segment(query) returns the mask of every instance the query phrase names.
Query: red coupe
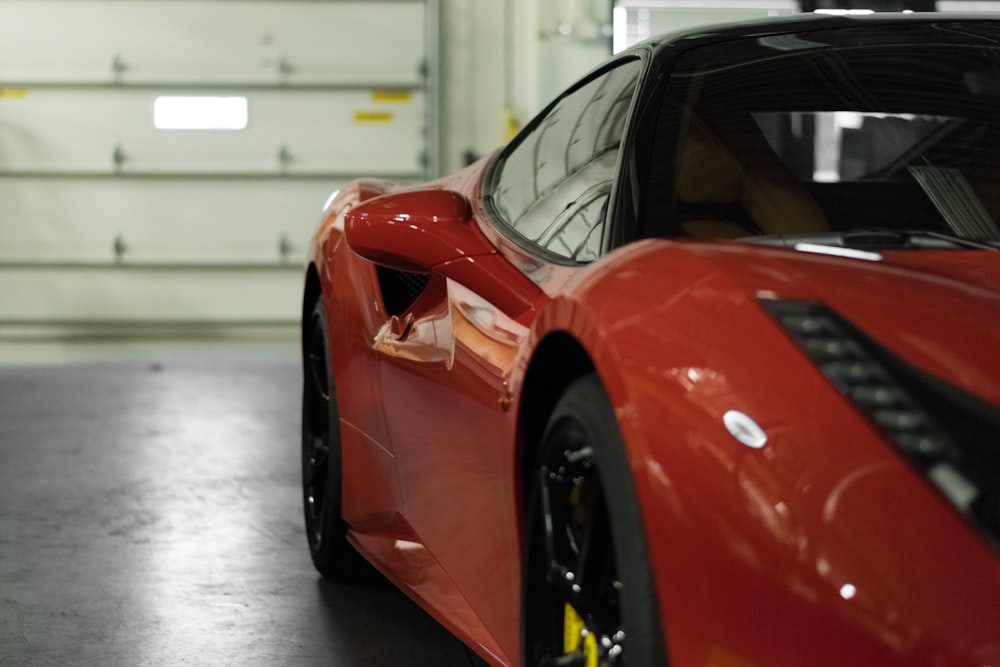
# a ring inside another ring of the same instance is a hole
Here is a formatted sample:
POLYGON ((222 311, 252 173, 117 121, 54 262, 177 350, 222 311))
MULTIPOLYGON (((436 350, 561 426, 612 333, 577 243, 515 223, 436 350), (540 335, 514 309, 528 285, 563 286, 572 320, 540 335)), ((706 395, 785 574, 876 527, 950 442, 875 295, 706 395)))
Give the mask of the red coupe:
POLYGON ((802 17, 706 29, 647 41, 612 58, 551 103, 509 145, 455 175, 418 186, 375 180, 355 180, 332 198, 312 245, 303 303, 303 478, 306 528, 313 561, 324 577, 351 577, 364 557, 492 665, 775 667, 1000 667, 1000 57, 1000 18, 932 14, 859 17, 802 17))

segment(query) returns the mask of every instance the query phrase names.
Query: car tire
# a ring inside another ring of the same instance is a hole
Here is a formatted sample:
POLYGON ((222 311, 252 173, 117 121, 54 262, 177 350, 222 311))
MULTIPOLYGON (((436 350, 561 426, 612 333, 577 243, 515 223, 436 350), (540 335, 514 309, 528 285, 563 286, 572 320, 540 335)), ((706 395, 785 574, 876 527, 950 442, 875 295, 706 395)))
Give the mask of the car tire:
POLYGON ((573 382, 560 398, 549 419, 541 445, 525 481, 528 495, 522 601, 522 647, 524 665, 574 665, 592 667, 631 665, 645 667, 666 664, 665 645, 634 484, 624 446, 610 402, 598 377, 592 374, 573 382))
POLYGON ((302 437, 301 447, 303 500, 305 525, 311 557, 315 567, 324 577, 336 580, 358 579, 364 572, 364 561, 346 539, 347 525, 342 516, 342 467, 340 426, 331 361, 327 320, 322 298, 317 299, 303 327, 303 360, 302 437))

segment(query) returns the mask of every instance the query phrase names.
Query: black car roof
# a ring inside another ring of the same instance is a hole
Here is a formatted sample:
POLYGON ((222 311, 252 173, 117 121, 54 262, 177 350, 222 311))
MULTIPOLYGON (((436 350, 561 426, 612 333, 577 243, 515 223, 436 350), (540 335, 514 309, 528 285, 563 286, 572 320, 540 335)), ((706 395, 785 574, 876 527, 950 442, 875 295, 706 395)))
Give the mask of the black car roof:
MULTIPOLYGON (((666 50, 672 51, 740 39, 774 36, 805 32, 848 30, 859 28, 878 32, 882 36, 891 39, 892 33, 900 27, 949 23, 989 25, 996 26, 995 38, 1000 46, 1000 14, 976 13, 881 13, 850 15, 835 15, 804 13, 749 21, 698 26, 653 37, 630 48, 627 52, 633 50, 639 51, 652 49, 656 53, 666 50)), ((977 32, 978 37, 988 37, 977 32)))

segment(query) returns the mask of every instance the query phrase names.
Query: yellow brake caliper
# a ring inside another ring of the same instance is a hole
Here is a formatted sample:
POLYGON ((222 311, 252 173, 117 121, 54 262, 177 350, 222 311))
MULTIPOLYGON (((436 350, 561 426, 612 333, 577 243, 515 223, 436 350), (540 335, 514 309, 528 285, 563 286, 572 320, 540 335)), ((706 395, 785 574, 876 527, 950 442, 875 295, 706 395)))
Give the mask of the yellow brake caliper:
POLYGON ((598 667, 598 649, 595 634, 588 632, 584 635, 585 625, 583 620, 570 604, 566 603, 564 607, 564 653, 569 654, 581 650, 585 659, 584 667, 598 667))
MULTIPOLYGON (((567 603, 564 606, 564 654, 569 654, 581 651, 584 657, 584 667, 598 667, 598 650, 596 636, 591 632, 586 631, 586 624, 571 604, 567 603)), ((570 491, 569 504, 573 510, 572 521, 578 525, 582 525, 588 520, 590 508, 585 498, 583 485, 577 485, 570 491)))

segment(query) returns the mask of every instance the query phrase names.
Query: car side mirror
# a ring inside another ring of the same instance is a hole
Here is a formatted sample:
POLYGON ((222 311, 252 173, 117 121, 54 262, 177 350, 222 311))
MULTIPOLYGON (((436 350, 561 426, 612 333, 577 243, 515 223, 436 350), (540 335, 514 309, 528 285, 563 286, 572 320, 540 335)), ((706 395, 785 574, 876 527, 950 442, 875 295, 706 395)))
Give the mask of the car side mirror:
POLYGON ((366 260, 394 270, 425 274, 435 270, 472 290, 513 318, 517 318, 531 309, 535 298, 542 292, 506 260, 474 224, 471 204, 462 194, 446 190, 422 190, 389 194, 371 199, 351 209, 345 216, 345 237, 352 250, 366 260))
POLYGON ((496 250, 473 226, 471 205, 463 195, 449 190, 423 190, 383 195, 364 202, 350 210, 345 217, 346 240, 354 252, 366 260, 396 270, 427 274, 433 267, 461 258, 492 253, 496 250))

